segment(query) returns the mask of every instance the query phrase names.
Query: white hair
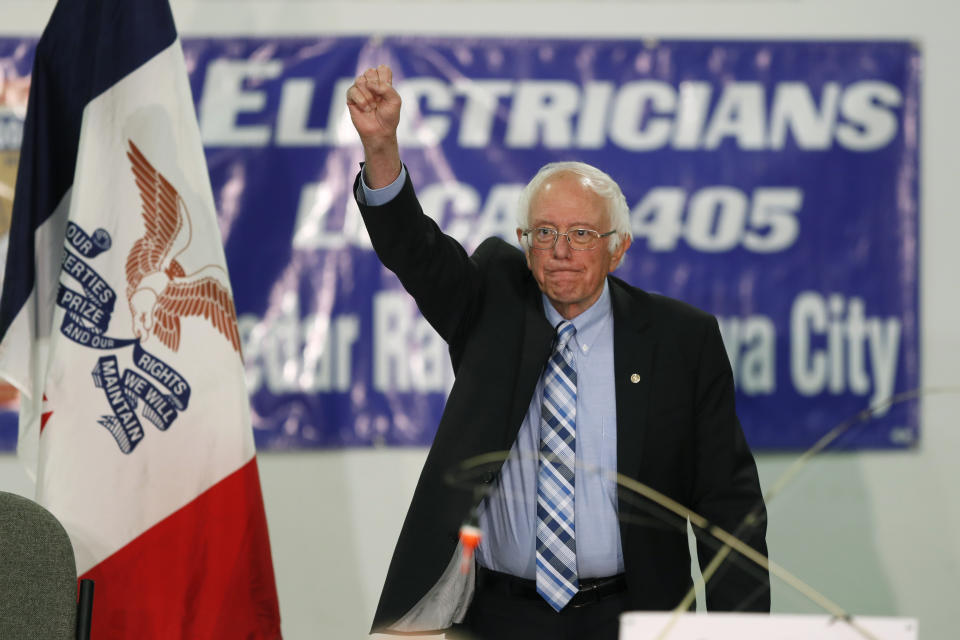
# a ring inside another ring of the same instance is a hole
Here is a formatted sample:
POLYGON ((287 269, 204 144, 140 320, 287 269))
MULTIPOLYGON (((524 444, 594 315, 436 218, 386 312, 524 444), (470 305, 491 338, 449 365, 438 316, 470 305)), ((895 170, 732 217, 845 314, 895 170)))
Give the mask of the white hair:
POLYGON ((568 161, 545 164, 525 187, 520 196, 517 212, 517 221, 519 228, 525 230, 529 228, 530 205, 535 196, 549 179, 560 174, 573 174, 579 177, 581 185, 588 188, 602 198, 606 204, 606 209, 612 229, 598 230, 602 233, 611 230, 618 232, 610 237, 608 246, 611 253, 615 251, 623 238, 632 236, 628 207, 624 196, 619 186, 608 174, 597 168, 585 163, 568 161))

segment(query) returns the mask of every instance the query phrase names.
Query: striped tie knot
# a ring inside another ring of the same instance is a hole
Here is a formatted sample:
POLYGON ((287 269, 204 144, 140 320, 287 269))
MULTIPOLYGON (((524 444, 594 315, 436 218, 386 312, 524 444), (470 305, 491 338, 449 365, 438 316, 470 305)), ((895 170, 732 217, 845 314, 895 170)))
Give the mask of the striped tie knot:
POLYGON ((576 333, 576 328, 570 321, 562 321, 557 328, 557 332, 555 350, 557 352, 562 352, 563 350, 576 333))

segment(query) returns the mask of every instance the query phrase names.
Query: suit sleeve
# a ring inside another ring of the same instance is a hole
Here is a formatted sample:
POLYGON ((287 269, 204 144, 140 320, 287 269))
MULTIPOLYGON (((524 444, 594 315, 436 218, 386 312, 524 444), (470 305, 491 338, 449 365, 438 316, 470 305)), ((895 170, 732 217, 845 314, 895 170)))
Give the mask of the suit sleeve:
MULTIPOLYGON (((383 265, 396 274, 404 287, 414 298, 422 314, 445 341, 450 343, 463 333, 478 304, 481 293, 479 267, 456 240, 444 234, 433 220, 424 214, 417 198, 408 172, 402 189, 395 198, 379 206, 368 205, 359 197, 358 204, 375 252, 383 265)), ((354 182, 354 194, 358 193, 360 174, 354 182)))
MULTIPOLYGON (((696 473, 692 508, 712 523, 733 534, 766 557, 766 512, 760 488, 756 465, 735 412, 733 376, 716 320, 712 316, 704 334, 700 355, 695 393, 696 447, 696 473)), ((768 612, 770 608, 769 572, 737 552, 731 552, 706 584, 706 600, 708 611, 753 611, 768 612)), ((706 531, 697 530, 698 560, 703 571, 723 545, 706 531)))

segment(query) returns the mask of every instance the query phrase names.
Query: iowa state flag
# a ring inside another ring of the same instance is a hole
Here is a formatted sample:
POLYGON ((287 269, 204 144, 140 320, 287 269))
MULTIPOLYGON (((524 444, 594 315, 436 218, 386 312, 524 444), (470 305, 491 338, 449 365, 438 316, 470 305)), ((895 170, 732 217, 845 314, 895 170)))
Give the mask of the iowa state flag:
POLYGON ((60 0, 37 48, 19 170, 0 315, 0 374, 21 389, 23 399, 18 448, 36 479, 37 499, 58 517, 71 536, 80 575, 95 580, 93 638, 280 638, 279 613, 265 516, 259 482, 232 294, 183 56, 167 0, 60 0))

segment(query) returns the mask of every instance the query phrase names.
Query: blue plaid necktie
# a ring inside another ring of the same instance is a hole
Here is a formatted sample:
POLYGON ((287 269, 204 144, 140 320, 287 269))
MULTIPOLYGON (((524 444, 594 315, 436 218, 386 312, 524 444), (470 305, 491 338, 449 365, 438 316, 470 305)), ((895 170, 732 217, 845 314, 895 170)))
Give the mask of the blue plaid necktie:
POLYGON ((574 525, 574 493, 576 394, 577 375, 574 366, 573 355, 567 345, 576 332, 575 326, 565 320, 558 326, 556 345, 546 367, 541 416, 537 503, 536 583, 538 592, 556 611, 560 611, 577 592, 579 587, 577 573, 574 525))

